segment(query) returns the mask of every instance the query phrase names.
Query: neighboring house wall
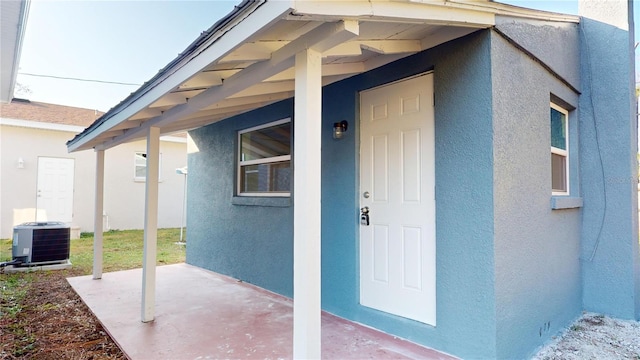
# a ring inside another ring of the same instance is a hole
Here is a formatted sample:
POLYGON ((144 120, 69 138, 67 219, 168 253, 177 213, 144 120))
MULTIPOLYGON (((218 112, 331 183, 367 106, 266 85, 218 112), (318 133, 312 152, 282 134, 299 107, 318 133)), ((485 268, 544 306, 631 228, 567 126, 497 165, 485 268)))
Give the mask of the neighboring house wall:
MULTIPOLYGON (((145 181, 134 180, 134 155, 137 151, 146 153, 146 141, 130 142, 105 151, 105 186, 104 207, 110 229, 142 229, 144 225, 145 181)), ((186 166, 187 157, 186 152, 186 140, 184 143, 160 141, 161 165, 158 192, 158 228, 165 228, 180 227, 182 218, 184 175, 176 174, 176 169, 186 166)))
MULTIPOLYGON (((75 159, 73 211, 72 225, 79 226, 81 231, 93 232, 95 191, 95 153, 87 151, 68 154, 65 145, 78 131, 47 130, 7 125, 0 125, 0 168, 2 179, 0 186, 0 238, 11 238, 13 226, 19 223, 35 220, 38 156, 75 159), (23 217, 14 218, 14 210, 23 210, 23 217), (18 168, 18 158, 24 159, 24 168, 18 168)), ((137 141, 106 151, 105 160, 105 225, 112 229, 143 229, 144 209, 144 182, 134 182, 134 155, 136 151, 146 151, 146 141, 137 141)), ((161 141, 162 165, 161 183, 159 185, 159 227, 179 227, 182 219, 183 185, 184 176, 176 174, 175 169, 186 165, 186 143, 161 141)))
POLYGON ((91 152, 70 154, 66 152, 65 142, 76 133, 68 131, 47 130, 5 125, 0 125, 0 168, 2 180, 0 191, 0 238, 11 238, 13 225, 29 221, 35 221, 37 196, 38 157, 43 156, 48 157, 74 159, 75 166, 73 206, 73 224, 80 226, 83 231, 92 231, 93 215, 95 172, 94 157, 91 152), (24 168, 18 168, 18 159, 23 159, 24 168))

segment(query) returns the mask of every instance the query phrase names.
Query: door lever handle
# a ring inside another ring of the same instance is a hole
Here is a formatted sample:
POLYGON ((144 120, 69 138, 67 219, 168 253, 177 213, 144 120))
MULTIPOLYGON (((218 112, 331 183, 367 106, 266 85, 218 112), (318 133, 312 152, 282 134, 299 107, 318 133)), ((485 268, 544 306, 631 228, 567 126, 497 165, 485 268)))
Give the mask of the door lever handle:
POLYGON ((360 221, 361 225, 369 226, 370 222, 369 215, 369 208, 366 206, 360 209, 361 214, 360 215, 360 221))

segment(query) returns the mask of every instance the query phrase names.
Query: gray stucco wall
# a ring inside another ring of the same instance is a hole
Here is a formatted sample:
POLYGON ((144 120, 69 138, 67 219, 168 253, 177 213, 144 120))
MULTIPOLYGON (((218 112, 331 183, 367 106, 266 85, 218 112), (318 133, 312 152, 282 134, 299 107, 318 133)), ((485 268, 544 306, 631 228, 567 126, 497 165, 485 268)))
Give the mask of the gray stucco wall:
POLYGON ((638 243, 637 194, 637 122, 634 89, 633 26, 630 33, 616 26, 624 26, 628 21, 627 6, 632 14, 633 2, 617 0, 606 2, 580 2, 580 14, 599 21, 584 18, 581 24, 583 94, 580 100, 581 159, 584 202, 582 255, 584 288, 583 303, 586 310, 605 313, 618 317, 640 319, 640 255, 638 243))
MULTIPOLYGON (((580 237, 581 208, 552 209, 550 149, 551 145, 549 104, 552 97, 569 111, 578 106, 578 95, 531 58, 525 55, 514 45, 495 32, 492 41, 494 158, 494 191, 495 238, 495 284, 497 316, 497 358, 524 358, 577 317, 581 309, 580 237)), ((580 197, 579 166, 578 110, 569 112, 570 197, 580 197)), ((525 43, 542 42, 551 36, 545 36, 546 31, 554 32, 553 27, 545 25, 531 32, 525 43)), ((553 63, 564 62, 563 67, 579 68, 577 52, 568 57, 560 51, 553 63)), ((573 27, 571 39, 577 37, 577 27, 573 27)))
POLYGON ((580 68, 578 63, 580 47, 578 25, 574 23, 552 22, 537 20, 519 19, 503 16, 497 16, 495 28, 510 38, 520 46, 531 53, 554 72, 559 75, 576 89, 580 89, 580 68))

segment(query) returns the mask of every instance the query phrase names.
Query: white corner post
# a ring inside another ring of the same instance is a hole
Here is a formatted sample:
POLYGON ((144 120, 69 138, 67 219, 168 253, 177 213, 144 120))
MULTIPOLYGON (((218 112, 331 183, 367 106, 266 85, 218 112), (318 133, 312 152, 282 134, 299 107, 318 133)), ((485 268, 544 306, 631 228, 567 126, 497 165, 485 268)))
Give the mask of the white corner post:
POLYGON ((321 69, 322 61, 320 52, 309 48, 296 54, 295 67, 294 149, 293 153, 294 161, 294 290, 293 358, 298 359, 319 359, 321 355, 321 207, 321 115, 322 96, 321 69))
POLYGON ((103 229, 104 179, 104 164, 105 150, 96 150, 96 167, 95 190, 94 224, 93 258, 93 279, 96 280, 101 279, 103 270, 103 229))
POLYGON ((157 127, 150 127, 147 136, 145 204, 144 235, 143 264, 142 295, 142 309, 141 307, 142 322, 149 322, 154 320, 155 296, 156 272, 157 239, 158 190, 159 168, 159 147, 160 129, 157 127))

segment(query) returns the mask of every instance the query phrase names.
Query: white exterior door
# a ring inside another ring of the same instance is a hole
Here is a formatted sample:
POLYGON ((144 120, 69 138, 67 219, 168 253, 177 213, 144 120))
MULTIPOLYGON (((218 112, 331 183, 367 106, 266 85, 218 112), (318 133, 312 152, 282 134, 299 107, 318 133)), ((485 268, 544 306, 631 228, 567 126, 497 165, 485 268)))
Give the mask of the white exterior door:
POLYGON ((38 164, 37 187, 37 208, 36 221, 52 221, 71 222, 73 214, 74 165, 74 159, 38 157, 38 164))
POLYGON ((436 292, 435 193, 435 156, 433 74, 426 74, 370 90, 361 93, 360 205, 369 208, 370 225, 360 224, 360 300, 362 305, 432 325, 436 325, 436 292))

